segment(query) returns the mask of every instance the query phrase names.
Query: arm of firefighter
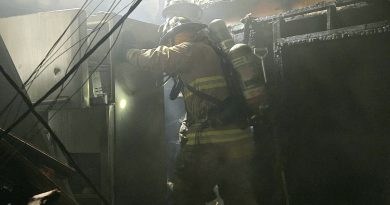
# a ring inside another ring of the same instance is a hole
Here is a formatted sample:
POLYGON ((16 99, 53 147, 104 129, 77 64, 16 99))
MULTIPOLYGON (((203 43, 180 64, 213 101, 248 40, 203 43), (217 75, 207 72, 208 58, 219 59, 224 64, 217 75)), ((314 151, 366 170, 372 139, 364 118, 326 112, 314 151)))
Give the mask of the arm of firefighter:
POLYGON ((189 43, 183 43, 178 45, 170 47, 164 46, 160 46, 156 48, 152 49, 141 49, 143 50, 135 49, 131 49, 127 51, 126 57, 128 62, 133 65, 141 69, 152 71, 163 72, 170 74, 179 72, 183 70, 189 66, 185 66, 190 62, 191 56, 191 49, 189 43))

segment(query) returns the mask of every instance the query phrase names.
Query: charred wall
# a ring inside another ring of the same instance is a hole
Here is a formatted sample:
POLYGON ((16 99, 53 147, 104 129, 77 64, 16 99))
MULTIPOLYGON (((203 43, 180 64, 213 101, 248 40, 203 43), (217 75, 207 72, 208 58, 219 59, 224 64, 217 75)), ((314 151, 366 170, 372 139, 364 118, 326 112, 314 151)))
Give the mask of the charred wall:
POLYGON ((293 9, 297 9, 306 7, 315 4, 322 2, 329 2, 333 0, 237 0, 233 1, 215 0, 211 0, 207 1, 199 1, 198 4, 204 9, 204 15, 203 22, 208 23, 214 19, 219 18, 223 19, 230 23, 237 23, 249 13, 256 17, 261 17, 275 15, 293 9))
POLYGON ((390 142, 388 138, 390 123, 389 93, 390 89, 389 76, 390 59, 388 58, 390 38, 389 11, 390 6, 388 2, 354 1, 339 1, 335 4, 323 3, 270 16, 257 18, 247 18, 244 25, 232 27, 237 38, 257 48, 267 48, 271 53, 264 62, 270 81, 268 85, 271 99, 270 103, 271 107, 268 122, 256 125, 256 137, 258 144, 258 175, 257 183, 259 200, 267 204, 310 204, 389 204, 389 171, 390 154, 389 150, 390 142))
POLYGON ((291 192, 291 199, 294 203, 337 204, 352 202, 356 204, 386 204, 388 180, 389 142, 387 135, 389 129, 390 97, 386 94, 390 89, 388 81, 390 76, 389 69, 390 64, 385 54, 390 52, 388 47, 383 45, 390 42, 389 35, 380 35, 357 37, 339 40, 290 46, 283 51, 283 101, 280 112, 281 134, 286 141, 283 147, 288 188, 291 192))

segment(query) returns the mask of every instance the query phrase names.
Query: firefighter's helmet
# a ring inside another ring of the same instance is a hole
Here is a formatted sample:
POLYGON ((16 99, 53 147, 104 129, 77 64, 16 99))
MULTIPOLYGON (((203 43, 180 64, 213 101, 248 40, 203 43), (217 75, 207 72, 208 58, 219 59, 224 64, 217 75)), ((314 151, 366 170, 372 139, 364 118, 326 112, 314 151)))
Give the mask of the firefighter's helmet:
POLYGON ((167 18, 171 18, 175 16, 182 16, 190 19, 194 21, 198 21, 202 18, 203 12, 203 10, 196 4, 189 0, 166 0, 165 3, 165 7, 162 12, 162 14, 165 19, 167 18))
POLYGON ((169 40, 173 38, 178 34, 182 32, 197 32, 207 27, 207 25, 199 23, 195 23, 186 18, 182 17, 172 17, 174 18, 167 19, 166 23, 162 25, 159 29, 162 35, 161 34, 160 44, 167 44, 169 40))

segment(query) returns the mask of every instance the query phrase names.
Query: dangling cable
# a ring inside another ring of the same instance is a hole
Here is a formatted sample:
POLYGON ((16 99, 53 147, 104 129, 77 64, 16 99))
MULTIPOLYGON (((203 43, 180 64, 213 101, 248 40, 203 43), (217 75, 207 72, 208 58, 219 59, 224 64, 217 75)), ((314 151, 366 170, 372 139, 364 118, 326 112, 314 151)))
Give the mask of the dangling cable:
POLYGON ((28 106, 31 111, 34 115, 48 131, 58 145, 69 161, 70 163, 77 171, 87 183, 95 192, 104 203, 104 204, 109 205, 108 201, 104 198, 104 197, 98 190, 92 182, 81 169, 78 165, 74 160, 65 146, 58 137, 41 115, 38 114, 34 108, 33 105, 23 92, 11 77, 5 72, 4 68, 0 65, 0 71, 7 80, 22 98, 23 100, 28 106))
MULTIPOLYGON (((102 39, 81 58, 64 77, 58 82, 43 96, 32 106, 34 108, 41 104, 43 101, 59 88, 62 84, 66 82, 67 79, 79 69, 82 64, 112 35, 134 10, 142 1, 143 0, 137 0, 129 9, 127 13, 120 19, 106 35, 102 37, 102 39)), ((0 135, 0 140, 6 134, 7 134, 30 114, 32 111, 30 108, 29 110, 25 112, 10 126, 3 132, 0 135)))

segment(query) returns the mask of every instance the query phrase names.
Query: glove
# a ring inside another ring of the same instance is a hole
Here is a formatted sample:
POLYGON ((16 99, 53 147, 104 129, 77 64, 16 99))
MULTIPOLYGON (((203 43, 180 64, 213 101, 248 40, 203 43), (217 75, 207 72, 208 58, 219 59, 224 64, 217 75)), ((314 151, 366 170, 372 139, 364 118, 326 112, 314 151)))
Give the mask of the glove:
POLYGON ((115 57, 114 57, 116 61, 121 62, 130 62, 131 64, 131 60, 133 55, 138 49, 129 49, 129 47, 125 46, 119 46, 121 47, 117 49, 114 54, 115 57))

